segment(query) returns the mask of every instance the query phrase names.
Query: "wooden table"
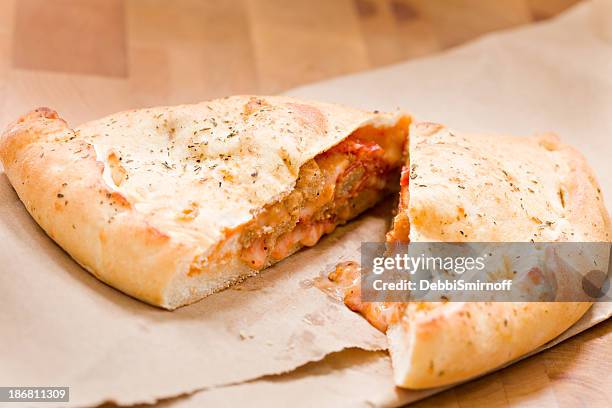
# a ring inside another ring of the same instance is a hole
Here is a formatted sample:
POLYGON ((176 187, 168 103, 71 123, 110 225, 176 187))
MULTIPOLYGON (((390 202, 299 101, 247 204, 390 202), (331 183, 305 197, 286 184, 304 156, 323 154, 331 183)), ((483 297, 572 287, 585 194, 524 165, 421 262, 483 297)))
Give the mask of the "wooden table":
MULTIPOLYGON (((226 1, 166 0, 0 0, 0 126, 4 125, 33 106, 52 106, 71 122, 76 123, 118 110, 142 106, 185 103, 231 94, 248 93, 273 94, 297 85, 430 54, 464 42, 489 31, 512 27, 551 17, 573 4, 575 0, 315 0, 246 0, 226 1)), ((535 406, 539 407, 576 406, 612 406, 612 323, 607 321, 552 349, 501 371, 433 397, 416 405, 421 407, 498 406, 535 406)))

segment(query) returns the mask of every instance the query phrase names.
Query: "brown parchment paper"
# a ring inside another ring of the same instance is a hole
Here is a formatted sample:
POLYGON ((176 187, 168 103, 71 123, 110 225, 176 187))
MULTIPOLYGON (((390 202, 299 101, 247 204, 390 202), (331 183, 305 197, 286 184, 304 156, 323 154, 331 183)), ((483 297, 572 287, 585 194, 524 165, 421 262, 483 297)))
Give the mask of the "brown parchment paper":
POLYGON ((146 402, 190 392, 198 389, 236 383, 271 374, 287 372, 310 361, 320 360, 327 354, 350 346, 376 351, 386 347, 386 338, 362 319, 312 285, 312 279, 329 270, 340 260, 357 257, 360 242, 364 240, 381 240, 388 226, 389 208, 371 212, 357 222, 341 228, 314 248, 303 251, 233 288, 209 297, 194 305, 170 312, 152 307, 131 298, 98 281, 82 269, 45 234, 30 217, 17 197, 4 174, 0 172, 0 384, 27 386, 69 386, 71 406, 95 405, 108 400, 123 404, 146 402))
MULTIPOLYGON (((416 391, 397 388, 393 385, 391 361, 387 353, 380 351, 376 352, 357 349, 346 349, 340 352, 330 354, 322 361, 310 363, 287 374, 276 376, 268 376, 254 381, 208 390, 201 391, 191 395, 165 401, 155 405, 156 408, 185 408, 211 406, 226 406, 307 407, 337 407, 341 406, 354 407, 374 407, 399 406, 420 400, 453 387, 451 386, 416 391)), ((584 317, 559 337, 528 354, 503 366, 507 366, 553 346, 612 316, 612 306, 603 303, 594 305, 584 317)))
MULTIPOLYGON (((174 312, 158 310, 130 298, 97 281, 77 265, 38 228, 18 200, 4 175, 0 172, 0 385, 71 386, 71 406, 91 406, 108 400, 126 404, 164 399, 163 406, 244 405, 274 406, 285 405, 321 406, 396 405, 412 401, 436 391, 418 392, 400 390, 392 386, 389 360, 385 352, 375 351, 385 347, 385 338, 354 314, 310 285, 311 279, 328 270, 340 259, 357 259, 359 242, 383 239, 389 217, 389 203, 337 231, 314 248, 303 251, 241 285, 174 312), (174 399, 166 398, 201 391, 174 399)), ((415 114, 418 119, 442 122, 466 130, 528 134, 552 129, 583 151, 598 174, 608 203, 612 202, 609 156, 612 146, 612 48, 597 38, 588 25, 588 3, 553 22, 486 37, 472 44, 435 57, 292 90, 289 95, 332 101, 373 109, 403 109, 415 114)), ((103 93, 115 89, 115 84, 94 78, 83 79, 76 88, 73 80, 51 73, 48 78, 19 71, 6 85, 1 124, 38 104, 57 106, 66 117, 87 119, 131 106, 110 106, 103 93), (59 96, 43 84, 50 80, 66 83, 66 93, 59 96), (27 89, 35 86, 41 90, 33 98, 27 89), (103 94, 85 91, 93 87, 103 94)), ((610 316, 612 305, 600 303, 559 339, 573 335, 610 316)))

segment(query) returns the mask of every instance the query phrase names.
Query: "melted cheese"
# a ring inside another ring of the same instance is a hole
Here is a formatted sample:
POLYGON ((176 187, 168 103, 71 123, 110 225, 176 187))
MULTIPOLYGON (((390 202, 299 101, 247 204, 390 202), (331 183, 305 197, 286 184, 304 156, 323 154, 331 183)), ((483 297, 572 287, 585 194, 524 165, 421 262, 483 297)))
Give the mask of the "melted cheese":
POLYGON ((274 261, 281 260, 301 246, 314 246, 324 234, 329 233, 338 225, 345 222, 373 204, 388 188, 389 182, 394 179, 393 174, 397 172, 401 159, 395 152, 401 149, 394 146, 390 155, 380 145, 391 145, 387 139, 392 137, 383 132, 377 133, 380 142, 373 141, 371 132, 354 133, 342 142, 308 162, 301 169, 295 189, 283 200, 265 209, 253 222, 246 226, 243 235, 244 248, 240 258, 253 269, 260 269, 266 266, 269 257, 274 261))
POLYGON ((338 264, 333 272, 329 274, 328 279, 334 285, 325 287, 321 285, 319 287, 325 291, 333 290, 336 294, 340 294, 341 298, 350 309, 362 315, 375 327, 382 332, 386 332, 389 325, 398 321, 406 307, 408 303, 392 302, 363 302, 361 298, 361 288, 360 265, 354 262, 351 261, 338 264))

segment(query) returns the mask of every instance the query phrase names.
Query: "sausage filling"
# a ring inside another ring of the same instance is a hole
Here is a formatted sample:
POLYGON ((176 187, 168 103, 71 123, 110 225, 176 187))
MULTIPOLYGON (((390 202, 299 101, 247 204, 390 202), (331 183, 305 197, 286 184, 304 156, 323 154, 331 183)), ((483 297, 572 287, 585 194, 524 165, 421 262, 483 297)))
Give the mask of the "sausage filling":
POLYGON ((278 202, 267 207, 253 220, 246 225, 240 238, 242 247, 241 260, 254 269, 261 269, 274 262, 284 258, 302 246, 312 246, 325 234, 334 230, 336 226, 342 224, 377 203, 383 195, 397 190, 400 168, 403 161, 404 144, 406 139, 407 124, 401 122, 391 128, 377 128, 370 126, 360 128, 339 144, 308 161, 301 167, 294 190, 278 202))

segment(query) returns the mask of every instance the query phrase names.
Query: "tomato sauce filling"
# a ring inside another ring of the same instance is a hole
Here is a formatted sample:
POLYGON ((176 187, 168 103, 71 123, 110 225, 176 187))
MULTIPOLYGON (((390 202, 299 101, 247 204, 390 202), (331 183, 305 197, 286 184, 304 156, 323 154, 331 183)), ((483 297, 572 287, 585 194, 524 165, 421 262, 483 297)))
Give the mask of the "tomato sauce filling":
POLYGON ((305 163, 301 168, 293 191, 278 202, 264 208, 261 213, 244 227, 240 240, 242 248, 240 259, 253 269, 261 269, 274 262, 282 259, 303 246, 313 246, 325 234, 332 232, 336 227, 376 204, 382 196, 397 189, 408 124, 401 120, 396 126, 388 128, 378 128, 371 126, 360 128, 340 143, 305 163))
MULTIPOLYGON (((328 275, 328 281, 324 284, 318 284, 319 288, 327 292, 332 292, 339 296, 349 309, 360 314, 371 324, 381 332, 385 333, 390 325, 398 322, 407 307, 407 303, 399 302, 366 302, 361 299, 361 269, 358 263, 350 261, 338 264, 333 272, 328 275)), ((393 221, 393 226, 386 236, 387 242, 392 243, 396 242, 409 243, 410 226, 408 214, 410 171, 410 166, 408 162, 402 169, 400 179, 401 188, 397 213, 393 221)))
POLYGON ((328 280, 325 284, 321 282, 316 285, 322 290, 340 297, 347 307, 363 316, 371 324, 377 329, 384 333, 386 332, 389 325, 399 321, 407 305, 406 303, 390 302, 363 302, 361 296, 361 273, 359 264, 353 261, 349 261, 338 264, 333 272, 328 275, 328 280))

